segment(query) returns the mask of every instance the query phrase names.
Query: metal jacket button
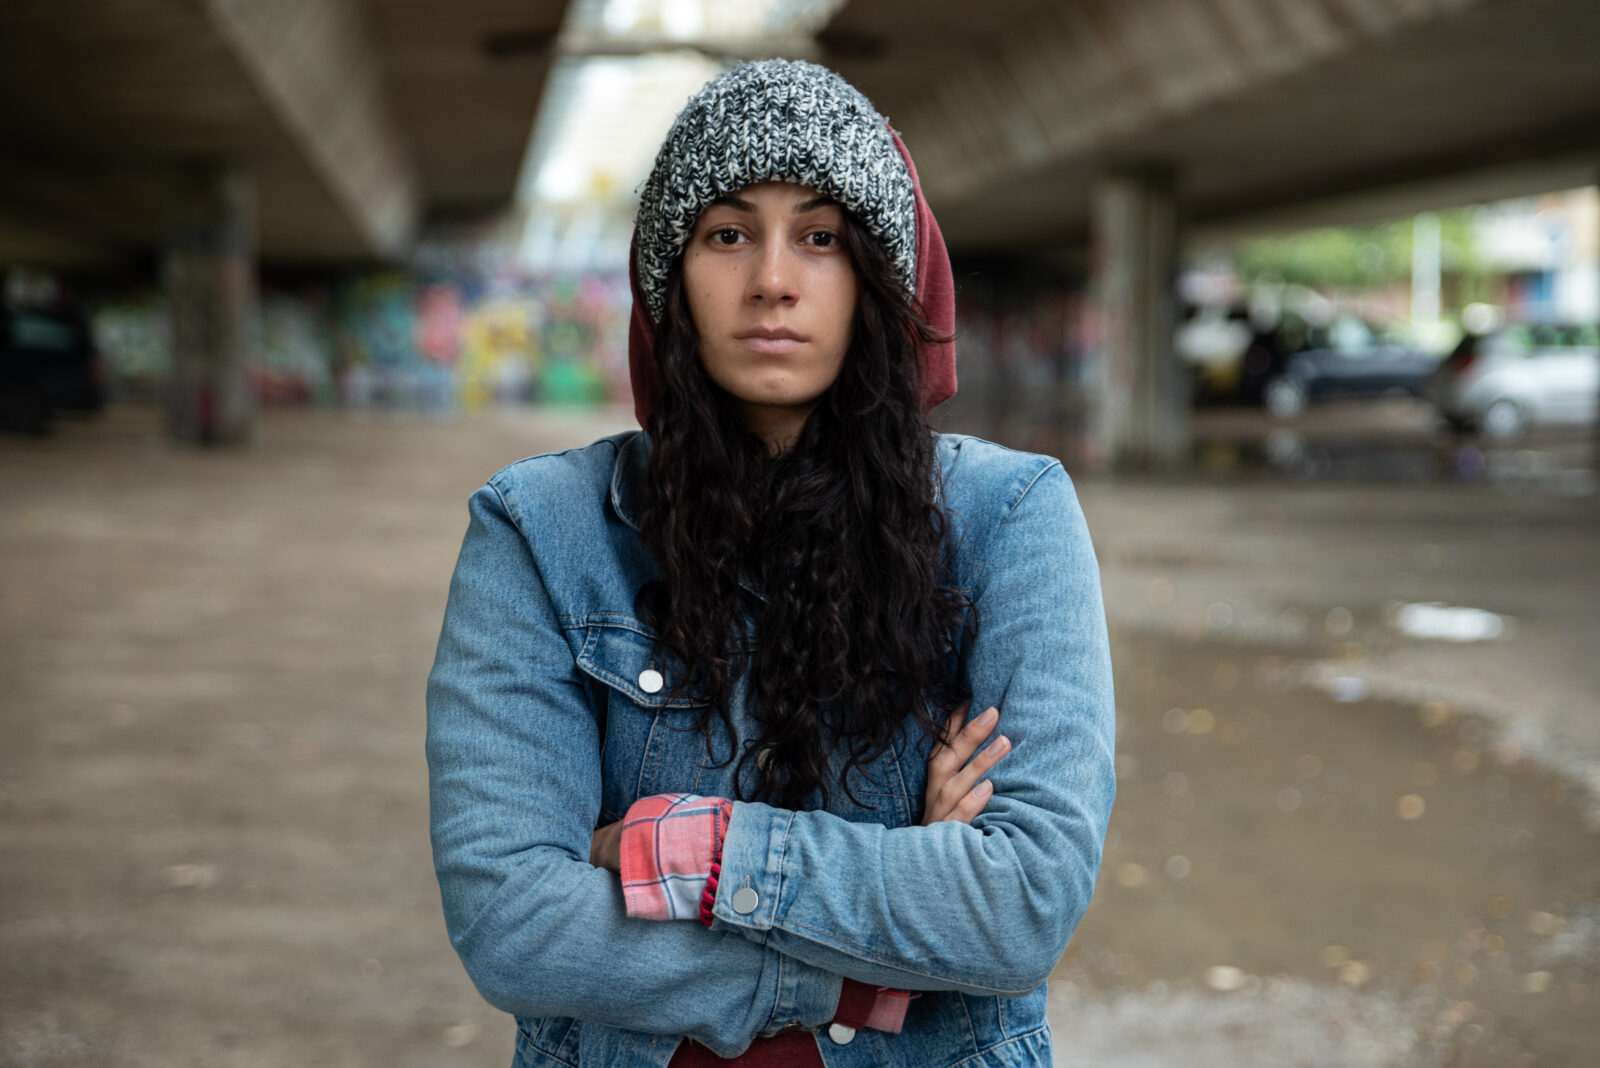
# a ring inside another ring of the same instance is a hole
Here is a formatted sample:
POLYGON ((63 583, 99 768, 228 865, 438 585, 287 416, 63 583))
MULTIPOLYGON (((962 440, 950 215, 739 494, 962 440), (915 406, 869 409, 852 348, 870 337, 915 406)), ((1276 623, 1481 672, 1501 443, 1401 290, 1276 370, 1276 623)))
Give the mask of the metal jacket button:
POLYGON ((828 1036, 835 1044, 842 1045, 850 1043, 856 1035, 856 1029, 840 1023, 832 1023, 827 1030, 828 1036))
POLYGON ((748 915, 756 910, 759 904, 759 894, 749 886, 745 886, 736 891, 732 897, 731 904, 734 911, 741 915, 748 915))
POLYGON ((654 668, 648 668, 641 672, 638 678, 638 684, 641 690, 648 694, 654 694, 660 691, 664 685, 664 676, 654 668))

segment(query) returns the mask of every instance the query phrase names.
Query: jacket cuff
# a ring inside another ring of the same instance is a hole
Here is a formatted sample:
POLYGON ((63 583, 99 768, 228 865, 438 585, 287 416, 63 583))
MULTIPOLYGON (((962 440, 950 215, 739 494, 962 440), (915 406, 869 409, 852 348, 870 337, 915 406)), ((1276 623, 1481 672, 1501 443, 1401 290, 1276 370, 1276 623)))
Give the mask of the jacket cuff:
MULTIPOLYGON (((782 921, 781 901, 785 891, 782 863, 793 818, 792 812, 759 804, 735 802, 721 849, 719 877, 711 912, 721 929, 734 928, 759 943, 764 943, 767 932, 782 921)), ((905 991, 837 978, 823 1024, 838 1022, 857 1029, 868 1028, 893 1033, 901 1031, 911 995, 905 991)), ((805 1026, 809 1011, 788 1010, 805 1026)), ((813 998, 819 991, 813 982, 804 993, 813 998)))
POLYGON ((712 911, 716 921, 736 929, 759 944, 765 944, 765 933, 778 925, 781 915, 779 903, 786 889, 783 884, 782 862, 793 812, 761 804, 734 801, 721 851, 719 883, 712 911))

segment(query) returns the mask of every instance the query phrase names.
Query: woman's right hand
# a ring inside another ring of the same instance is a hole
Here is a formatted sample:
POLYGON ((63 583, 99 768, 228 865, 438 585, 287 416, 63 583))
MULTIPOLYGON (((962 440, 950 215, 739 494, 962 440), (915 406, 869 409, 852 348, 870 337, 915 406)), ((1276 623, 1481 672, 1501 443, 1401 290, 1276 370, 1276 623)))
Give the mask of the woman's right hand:
POLYGON ((962 704, 949 718, 928 761, 923 826, 943 821, 970 823, 985 807, 993 792, 992 784, 981 778, 1001 759, 1010 752, 1010 740, 1001 734, 979 753, 978 748, 993 732, 998 722, 999 710, 993 706, 969 722, 964 722, 971 701, 962 704))

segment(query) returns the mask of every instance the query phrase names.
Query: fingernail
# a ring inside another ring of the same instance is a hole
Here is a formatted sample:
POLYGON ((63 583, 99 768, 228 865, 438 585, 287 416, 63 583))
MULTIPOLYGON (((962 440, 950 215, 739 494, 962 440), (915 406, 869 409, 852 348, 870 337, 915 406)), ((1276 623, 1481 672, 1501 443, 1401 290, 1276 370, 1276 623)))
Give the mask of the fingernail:
POLYGON ((1000 736, 991 743, 985 750, 985 754, 999 753, 1004 751, 1010 747, 1009 739, 1004 736, 1000 736))
POLYGON ((991 706, 976 720, 980 724, 987 725, 993 723, 998 717, 998 711, 996 707, 991 706))
POLYGON ((981 798, 986 799, 993 794, 993 784, 986 779, 975 786, 974 793, 981 798))

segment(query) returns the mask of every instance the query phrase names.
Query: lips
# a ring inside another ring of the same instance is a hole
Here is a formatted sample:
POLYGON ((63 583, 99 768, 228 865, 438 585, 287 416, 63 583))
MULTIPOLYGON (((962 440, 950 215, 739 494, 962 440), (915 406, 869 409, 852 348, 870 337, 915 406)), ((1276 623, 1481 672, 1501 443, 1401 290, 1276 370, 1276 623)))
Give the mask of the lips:
POLYGON ((773 355, 787 354, 796 350, 808 339, 789 328, 757 328, 734 335, 744 346, 758 353, 773 355))

